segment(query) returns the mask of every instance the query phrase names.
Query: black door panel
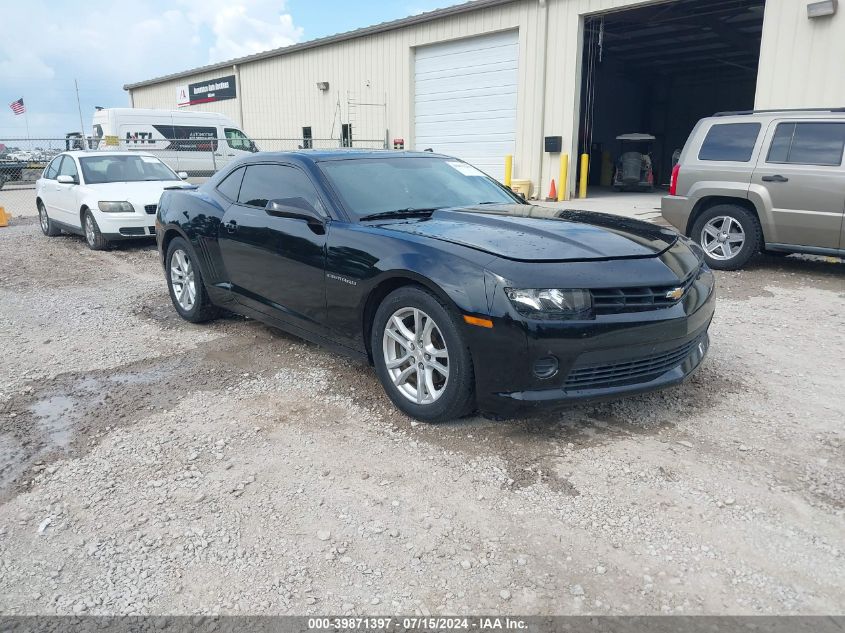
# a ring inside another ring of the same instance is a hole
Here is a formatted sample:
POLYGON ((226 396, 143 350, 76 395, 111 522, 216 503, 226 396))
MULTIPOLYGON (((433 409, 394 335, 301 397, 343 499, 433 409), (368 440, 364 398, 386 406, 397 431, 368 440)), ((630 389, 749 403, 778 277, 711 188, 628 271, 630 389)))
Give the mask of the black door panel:
POLYGON ((263 207, 253 206, 268 200, 301 196, 304 189, 311 188, 306 194, 316 199, 316 191, 300 170, 282 165, 257 165, 248 167, 241 189, 240 201, 229 207, 222 219, 218 235, 222 256, 234 292, 250 300, 250 305, 298 327, 320 332, 325 324, 325 252, 329 230, 318 231, 304 220, 269 215, 263 207), (261 178, 251 178, 250 172, 257 167, 262 169, 261 178))

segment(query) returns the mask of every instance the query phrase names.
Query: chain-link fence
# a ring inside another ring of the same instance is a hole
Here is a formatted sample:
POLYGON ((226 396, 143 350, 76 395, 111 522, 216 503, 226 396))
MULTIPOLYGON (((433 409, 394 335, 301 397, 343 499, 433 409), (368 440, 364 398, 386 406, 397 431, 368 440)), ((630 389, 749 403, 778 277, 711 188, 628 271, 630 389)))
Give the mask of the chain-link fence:
POLYGON ((157 157, 177 172, 186 172, 191 179, 208 177, 238 158, 260 151, 276 152, 346 148, 355 149, 386 149, 385 139, 360 139, 274 138, 250 139, 244 136, 220 138, 198 136, 170 139, 141 136, 137 135, 123 138, 111 137, 107 139, 85 138, 71 135, 65 138, 19 139, 0 139, 0 189, 7 190, 34 187, 35 182, 53 158, 67 150, 147 152, 157 157))

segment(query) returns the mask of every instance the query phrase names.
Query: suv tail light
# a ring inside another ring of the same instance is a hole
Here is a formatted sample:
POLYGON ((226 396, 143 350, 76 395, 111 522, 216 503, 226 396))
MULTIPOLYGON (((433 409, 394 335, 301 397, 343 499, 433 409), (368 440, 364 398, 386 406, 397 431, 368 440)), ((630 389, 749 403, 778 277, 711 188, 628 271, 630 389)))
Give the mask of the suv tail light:
POLYGON ((680 169, 680 163, 677 163, 673 168, 671 176, 669 191, 669 195, 673 196, 677 195, 677 188, 678 180, 680 169))

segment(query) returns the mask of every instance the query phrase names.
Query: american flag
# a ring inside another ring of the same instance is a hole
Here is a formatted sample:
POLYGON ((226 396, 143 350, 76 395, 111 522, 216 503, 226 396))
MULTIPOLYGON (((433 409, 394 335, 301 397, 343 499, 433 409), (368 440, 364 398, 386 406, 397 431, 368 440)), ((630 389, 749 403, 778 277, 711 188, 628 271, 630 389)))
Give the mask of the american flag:
POLYGON ((10 104, 10 108, 14 113, 16 115, 24 114, 26 111, 23 98, 20 98, 10 104))

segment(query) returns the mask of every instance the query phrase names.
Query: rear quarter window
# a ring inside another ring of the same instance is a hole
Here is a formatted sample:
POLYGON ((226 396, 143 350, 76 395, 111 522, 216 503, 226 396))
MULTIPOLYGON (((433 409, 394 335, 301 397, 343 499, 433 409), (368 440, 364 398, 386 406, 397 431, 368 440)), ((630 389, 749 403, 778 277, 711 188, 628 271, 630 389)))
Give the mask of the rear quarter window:
POLYGON ((698 155, 699 160, 706 161, 750 162, 754 148, 761 129, 761 123, 727 123, 713 125, 707 133, 698 155))
POLYGON ((843 151, 845 147, 845 123, 826 122, 778 123, 767 157, 767 163, 779 163, 830 166, 838 166, 842 165, 843 151))

